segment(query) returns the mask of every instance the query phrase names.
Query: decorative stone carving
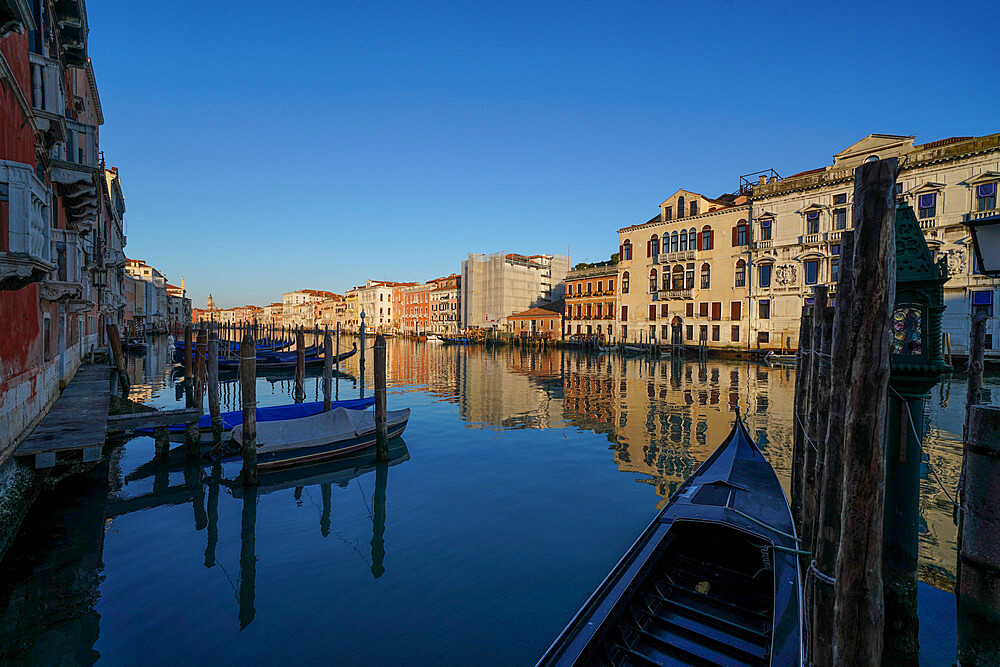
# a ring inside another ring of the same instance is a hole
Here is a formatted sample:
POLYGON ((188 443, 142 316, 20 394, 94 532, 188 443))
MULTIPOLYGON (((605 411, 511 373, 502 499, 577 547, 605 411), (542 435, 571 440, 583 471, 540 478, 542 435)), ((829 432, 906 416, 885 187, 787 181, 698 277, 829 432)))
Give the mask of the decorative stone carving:
POLYGON ((795 265, 788 264, 776 267, 775 274, 775 281, 780 285, 792 285, 796 283, 797 277, 797 270, 795 265))
POLYGON ((965 248, 956 247, 948 250, 942 253, 943 257, 947 260, 948 271, 950 275, 964 275, 967 267, 967 258, 965 248))

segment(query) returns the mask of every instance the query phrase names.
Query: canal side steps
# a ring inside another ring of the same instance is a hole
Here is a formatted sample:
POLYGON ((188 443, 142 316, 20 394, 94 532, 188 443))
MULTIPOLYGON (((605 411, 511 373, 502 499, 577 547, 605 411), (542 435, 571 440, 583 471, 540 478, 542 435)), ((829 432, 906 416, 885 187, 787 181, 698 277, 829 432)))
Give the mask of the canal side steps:
POLYGON ((77 462, 76 453, 80 453, 83 463, 100 462, 105 441, 108 434, 144 427, 168 426, 172 424, 196 422, 201 416, 201 411, 196 408, 162 411, 154 411, 115 415, 108 414, 111 401, 110 384, 111 366, 100 364, 85 364, 80 366, 75 375, 56 400, 49 412, 14 452, 16 458, 34 457, 34 469, 52 468, 59 462, 77 462))

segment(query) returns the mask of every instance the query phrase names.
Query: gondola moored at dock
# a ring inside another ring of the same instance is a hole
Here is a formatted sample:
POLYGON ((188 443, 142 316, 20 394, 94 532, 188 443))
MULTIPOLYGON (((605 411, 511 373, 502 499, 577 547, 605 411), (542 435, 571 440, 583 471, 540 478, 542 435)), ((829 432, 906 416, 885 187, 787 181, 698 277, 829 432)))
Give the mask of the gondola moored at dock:
POLYGON ((682 484, 656 519, 649 525, 539 661, 539 665, 797 665, 801 664, 801 587, 795 531, 788 503, 775 473, 754 442, 739 417, 728 437, 700 468, 682 484))

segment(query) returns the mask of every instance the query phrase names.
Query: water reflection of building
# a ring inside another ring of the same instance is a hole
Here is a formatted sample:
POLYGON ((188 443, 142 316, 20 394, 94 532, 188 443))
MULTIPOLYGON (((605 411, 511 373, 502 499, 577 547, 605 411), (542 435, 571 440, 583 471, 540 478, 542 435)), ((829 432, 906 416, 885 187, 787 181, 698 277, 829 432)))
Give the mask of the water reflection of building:
POLYGON ((466 355, 458 377, 460 416, 470 426, 497 426, 505 428, 538 428, 559 427, 564 424, 558 353, 535 353, 515 348, 475 348, 466 355))
MULTIPOLYGON (((622 471, 643 473, 661 498, 661 506, 678 485, 708 456, 729 432, 734 418, 733 407, 740 406, 752 430, 775 429, 769 424, 774 416, 769 400, 771 393, 787 393, 787 401, 779 400, 783 415, 790 420, 793 385, 782 381, 780 372, 768 371, 757 373, 751 365, 719 362, 704 364, 612 358, 590 359, 579 354, 567 358, 564 375, 564 415, 575 425, 607 434, 613 445, 615 462, 622 471), (745 400, 748 395, 757 398, 751 405, 745 400)), ((790 468, 790 444, 786 436, 770 442, 764 436, 761 444, 779 473, 790 468)))
POLYGON ((169 376, 173 361, 172 352, 172 345, 169 338, 160 336, 149 339, 146 352, 140 355, 128 354, 126 361, 126 368, 130 379, 129 399, 140 402, 147 402, 161 394, 169 376))

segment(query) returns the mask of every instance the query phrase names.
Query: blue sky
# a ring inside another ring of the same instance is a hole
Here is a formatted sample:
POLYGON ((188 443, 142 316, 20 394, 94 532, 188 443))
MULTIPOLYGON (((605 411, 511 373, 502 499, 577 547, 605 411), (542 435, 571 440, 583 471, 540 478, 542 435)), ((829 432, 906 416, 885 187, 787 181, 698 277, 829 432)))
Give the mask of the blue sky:
POLYGON ((772 167, 784 175, 830 163, 833 154, 871 132, 917 135, 917 141, 1000 132, 995 4, 986 2, 825 4, 748 2, 628 3, 591 2, 417 3, 365 2, 117 2, 90 0, 90 46, 105 116, 100 139, 107 162, 121 169, 127 205, 127 254, 158 266, 176 284, 183 276, 196 307, 212 292, 220 306, 279 301, 281 292, 299 288, 344 290, 367 279, 425 280, 457 271, 468 252, 570 252, 574 262, 600 260, 617 250, 617 228, 647 220, 678 186, 713 196, 736 189, 741 174, 772 167))

